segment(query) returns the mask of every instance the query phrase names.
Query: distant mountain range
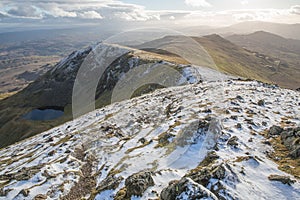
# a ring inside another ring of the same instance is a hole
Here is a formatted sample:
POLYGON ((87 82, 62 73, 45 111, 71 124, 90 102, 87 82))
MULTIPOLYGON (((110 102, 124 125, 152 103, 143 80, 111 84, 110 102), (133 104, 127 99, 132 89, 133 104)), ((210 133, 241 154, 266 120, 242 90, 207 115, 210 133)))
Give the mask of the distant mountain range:
POLYGON ((258 31, 263 31, 268 32, 279 35, 286 38, 296 39, 300 39, 300 34, 299 36, 300 30, 300 23, 296 24, 286 24, 274 23, 266 22, 251 21, 247 22, 244 22, 237 24, 228 27, 228 33, 230 32, 238 34, 247 34, 252 33, 258 31))
POLYGON ((236 24, 229 26, 219 28, 206 26, 198 26, 190 27, 179 30, 180 31, 186 34, 195 36, 213 34, 211 33, 216 33, 225 37, 230 35, 237 34, 249 34, 258 31, 263 31, 268 32, 279 35, 286 38, 296 39, 300 40, 300 24, 284 24, 267 22, 257 21, 247 21, 249 22, 244 22, 236 24))

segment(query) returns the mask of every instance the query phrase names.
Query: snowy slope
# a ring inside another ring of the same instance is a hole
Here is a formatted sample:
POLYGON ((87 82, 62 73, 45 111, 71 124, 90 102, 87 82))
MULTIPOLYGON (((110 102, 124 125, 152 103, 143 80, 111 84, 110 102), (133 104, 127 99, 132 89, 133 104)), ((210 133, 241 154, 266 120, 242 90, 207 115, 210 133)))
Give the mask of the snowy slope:
POLYGON ((283 89, 253 81, 245 81, 229 80, 224 83, 212 81, 196 84, 159 90, 141 97, 113 104, 85 115, 79 118, 4 149, 0 150, 0 199, 32 199, 36 197, 43 199, 80 199, 84 197, 94 199, 112 199, 121 193, 122 189, 127 188, 127 195, 130 191, 127 183, 132 175, 139 172, 149 172, 151 180, 141 197, 132 195, 131 199, 154 199, 160 197, 162 190, 168 187, 170 181, 179 180, 186 175, 187 190, 179 195, 176 199, 189 199, 191 194, 205 191, 208 195, 207 199, 300 199, 300 185, 298 181, 290 185, 275 181, 271 181, 267 178, 273 174, 294 177, 279 170, 274 162, 268 158, 266 152, 272 151, 272 147, 262 143, 265 138, 259 134, 275 125, 279 125, 284 117, 289 117, 291 127, 300 126, 299 92, 283 89), (209 177, 208 184, 204 185, 190 174, 195 172, 199 164, 212 150, 216 153, 216 158, 212 164, 218 166, 222 166, 223 171, 221 175, 209 177), (264 100, 266 105, 258 105, 258 100, 264 100))

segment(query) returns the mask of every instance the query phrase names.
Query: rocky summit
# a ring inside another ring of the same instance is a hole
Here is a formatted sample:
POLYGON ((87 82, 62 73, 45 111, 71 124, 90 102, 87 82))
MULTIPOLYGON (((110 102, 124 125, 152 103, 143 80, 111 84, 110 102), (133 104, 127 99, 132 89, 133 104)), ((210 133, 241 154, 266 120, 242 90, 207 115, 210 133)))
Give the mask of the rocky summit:
POLYGON ((136 98, 112 104, 84 115, 74 120, 0 150, 0 199, 116 199, 159 199, 163 200, 184 199, 288 199, 300 199, 299 166, 299 141, 300 111, 299 105, 300 93, 255 81, 228 80, 224 82, 218 81, 205 81, 188 85, 162 89, 136 98))

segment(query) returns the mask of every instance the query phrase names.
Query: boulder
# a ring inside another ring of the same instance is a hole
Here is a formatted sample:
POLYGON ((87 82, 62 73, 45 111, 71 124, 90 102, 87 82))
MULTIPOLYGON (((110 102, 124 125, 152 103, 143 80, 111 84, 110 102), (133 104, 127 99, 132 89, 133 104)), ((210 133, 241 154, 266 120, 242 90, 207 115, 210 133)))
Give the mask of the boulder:
POLYGON ((152 175, 151 172, 138 172, 140 173, 136 173, 130 176, 125 180, 126 196, 128 198, 129 198, 134 195, 137 196, 142 196, 145 191, 146 191, 148 187, 153 186, 154 186, 154 181, 151 175, 152 175))
POLYGON ((292 180, 290 177, 286 176, 276 175, 271 175, 267 178, 271 181, 278 181, 284 184, 286 184, 290 185, 294 183, 295 181, 296 180, 292 180))
POLYGON ((195 199, 209 199, 218 200, 218 198, 210 191, 200 184, 196 183, 192 179, 188 178, 183 178, 179 181, 175 181, 171 182, 167 188, 163 189, 160 196, 161 200, 172 200, 177 199, 175 200, 195 199))
POLYGON ((300 127, 295 127, 297 128, 289 128, 281 132, 280 136, 283 143, 290 152, 289 156, 290 155, 293 158, 299 158, 300 156, 300 127))
POLYGON ((198 169, 193 170, 188 174, 184 177, 188 177, 190 178, 194 181, 202 185, 206 186, 209 184, 209 180, 212 178, 214 178, 220 180, 224 179, 226 175, 226 170, 222 163, 219 165, 209 166, 205 167, 201 167, 198 169))
POLYGON ((280 134, 283 130, 281 127, 273 125, 269 130, 267 136, 267 137, 271 137, 280 135, 280 134))

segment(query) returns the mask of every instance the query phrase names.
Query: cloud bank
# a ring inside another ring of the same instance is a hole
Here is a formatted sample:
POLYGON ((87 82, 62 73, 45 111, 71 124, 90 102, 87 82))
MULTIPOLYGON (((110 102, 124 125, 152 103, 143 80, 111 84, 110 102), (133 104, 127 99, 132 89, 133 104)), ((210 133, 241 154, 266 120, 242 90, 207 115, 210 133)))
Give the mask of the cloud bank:
MULTIPOLYGON (((4 23, 23 22, 37 22, 42 21, 45 23, 49 21, 56 23, 87 23, 105 23, 127 23, 136 22, 151 25, 159 25, 163 26, 167 25, 186 26, 206 25, 225 26, 244 21, 264 21, 286 23, 300 23, 300 5, 295 5, 289 8, 283 9, 242 9, 236 10, 214 11, 214 7, 206 0, 182 0, 187 6, 195 7, 194 10, 148 10, 143 6, 135 4, 125 3, 120 0, 55 0, 50 2, 47 0, 2 0, 0 3, 0 22, 4 23), (203 10, 204 7, 208 9, 203 10)), ((249 2, 246 0, 241 0, 240 3, 245 5, 249 2)))

